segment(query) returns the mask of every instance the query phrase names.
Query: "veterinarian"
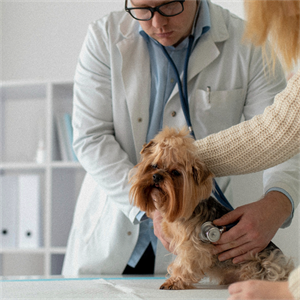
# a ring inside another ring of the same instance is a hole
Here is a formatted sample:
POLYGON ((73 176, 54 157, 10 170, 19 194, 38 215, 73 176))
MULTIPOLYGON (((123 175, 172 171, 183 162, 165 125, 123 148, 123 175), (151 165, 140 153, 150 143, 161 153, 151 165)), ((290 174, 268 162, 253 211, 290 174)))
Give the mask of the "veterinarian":
MULTIPOLYGON (((274 104, 265 110, 263 114, 233 127, 198 141, 199 155, 209 168, 218 176, 224 176, 242 174, 260 171, 269 168, 285 161, 299 152, 300 138, 300 70, 290 79, 285 90, 276 96, 274 104)), ((271 4, 268 0, 246 1, 245 12, 249 21, 246 30, 246 35, 255 45, 266 46, 268 35, 271 36, 271 42, 281 55, 286 71, 290 71, 300 60, 300 41, 299 37, 300 19, 300 1, 275 1, 271 4)), ((288 282, 249 281, 232 284, 229 288, 230 296, 228 300, 243 299, 251 299, 255 300, 264 299, 300 299, 300 265, 290 276, 288 282)), ((231 213, 224 219, 215 222, 220 225, 224 225, 237 217, 235 213, 231 213)), ((225 245, 219 245, 221 253, 226 247, 226 237, 224 233, 222 241, 225 245)), ((295 208, 299 202, 295 201, 295 208)))
MULTIPOLYGON (((243 113, 247 121, 273 103, 274 96, 285 87, 286 83, 280 66, 277 62, 272 78, 264 68, 261 50, 250 45, 241 44, 244 25, 243 21, 222 8, 208 1, 133 0, 125 1, 126 11, 113 13, 91 24, 81 51, 75 77, 73 119, 75 152, 80 162, 87 172, 78 200, 67 248, 63 270, 63 275, 153 273, 164 274, 172 258, 154 234, 152 221, 129 202, 128 173, 139 160, 139 153, 144 143, 150 140, 164 126, 182 127, 186 124, 181 107, 175 74, 160 46, 165 46, 181 75, 188 46, 192 42, 187 79, 191 117, 196 137, 200 139, 239 123, 243 113), (143 7, 138 11, 129 9, 143 7)), ((296 158, 264 172, 265 201, 272 202, 272 211, 278 218, 273 217, 259 246, 263 245, 280 226, 288 226, 292 218, 292 202, 298 195, 296 158)), ((218 178, 218 183, 226 194, 230 194, 230 177, 218 178)))

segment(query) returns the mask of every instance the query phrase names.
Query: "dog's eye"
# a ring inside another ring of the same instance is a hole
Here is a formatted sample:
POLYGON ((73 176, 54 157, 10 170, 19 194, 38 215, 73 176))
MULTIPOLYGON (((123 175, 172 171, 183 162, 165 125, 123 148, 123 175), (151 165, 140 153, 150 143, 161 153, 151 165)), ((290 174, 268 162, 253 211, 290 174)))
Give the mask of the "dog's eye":
POLYGON ((174 170, 171 172, 173 176, 180 176, 181 174, 179 171, 175 170, 174 170))
POLYGON ((157 164, 156 164, 152 165, 152 167, 153 169, 157 169, 158 168, 157 164))

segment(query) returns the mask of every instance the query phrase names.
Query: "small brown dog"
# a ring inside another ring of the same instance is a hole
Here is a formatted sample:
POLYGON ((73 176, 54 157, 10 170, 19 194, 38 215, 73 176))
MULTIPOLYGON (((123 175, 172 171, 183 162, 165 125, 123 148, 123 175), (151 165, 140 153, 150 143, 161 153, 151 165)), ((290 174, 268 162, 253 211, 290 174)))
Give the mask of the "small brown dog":
POLYGON ((130 192, 133 203, 148 215, 156 209, 160 211, 163 217, 162 228, 165 236, 171 239, 171 247, 177 255, 174 261, 169 265, 168 270, 170 276, 160 288, 165 289, 184 289, 191 288, 205 276, 221 284, 229 284, 236 281, 251 279, 262 279, 272 281, 286 280, 293 267, 293 265, 274 244, 270 243, 268 247, 248 261, 240 264, 233 264, 231 259, 221 263, 213 252, 214 245, 210 243, 205 243, 200 240, 201 226, 205 221, 212 221, 227 213, 228 209, 224 207, 211 196, 213 175, 199 159, 196 154, 196 147, 186 128, 179 130, 172 128, 166 128, 161 132, 142 149, 141 153, 142 157, 141 161, 133 170, 130 181, 132 185, 130 192))

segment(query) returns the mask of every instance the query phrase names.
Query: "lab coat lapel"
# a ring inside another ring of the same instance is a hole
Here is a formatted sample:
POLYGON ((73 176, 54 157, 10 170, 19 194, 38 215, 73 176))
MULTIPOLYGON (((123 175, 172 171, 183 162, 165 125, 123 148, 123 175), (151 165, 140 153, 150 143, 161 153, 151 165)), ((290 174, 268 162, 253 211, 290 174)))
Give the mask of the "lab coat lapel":
MULTIPOLYGON (((188 72, 188 82, 190 81, 197 75, 205 68, 209 65, 218 57, 220 53, 211 36, 207 35, 202 37, 201 38, 192 53, 189 61, 188 72)), ((170 97, 170 101, 179 91, 178 90, 178 85, 176 85, 170 97)), ((183 78, 183 74, 181 74, 181 82, 183 78)))
POLYGON ((219 7, 215 5, 208 1, 208 4, 210 8, 210 16, 212 25, 209 31, 202 35, 195 48, 191 55, 189 63, 188 80, 190 80, 213 62, 221 53, 215 43, 225 42, 229 37, 229 33, 222 13, 219 7))
POLYGON ((128 108, 131 120, 137 158, 139 161, 139 153, 141 150, 144 143, 146 142, 146 138, 149 120, 149 109, 151 88, 150 69, 150 61, 147 46, 145 42, 141 36, 131 35, 117 44, 122 57, 122 63, 121 70, 128 108))
POLYGON ((208 66, 219 56, 220 52, 216 45, 215 44, 211 36, 212 35, 205 35, 203 36, 202 36, 191 55, 189 62, 188 75, 188 81, 192 80, 195 76, 199 74, 202 70, 208 66))
MULTIPOLYGON (((188 81, 190 81, 196 76, 205 68, 209 66, 220 54, 220 52, 216 44, 217 43, 226 41, 229 37, 229 33, 223 16, 221 11, 218 6, 214 5, 209 0, 208 2, 210 9, 210 14, 211 22, 213 25, 210 30, 203 35, 201 37, 194 49, 192 53, 189 61, 188 72, 188 81)), ((171 95, 170 100, 178 93, 178 86, 176 85, 171 95)), ((183 75, 180 79, 182 80, 183 75)))

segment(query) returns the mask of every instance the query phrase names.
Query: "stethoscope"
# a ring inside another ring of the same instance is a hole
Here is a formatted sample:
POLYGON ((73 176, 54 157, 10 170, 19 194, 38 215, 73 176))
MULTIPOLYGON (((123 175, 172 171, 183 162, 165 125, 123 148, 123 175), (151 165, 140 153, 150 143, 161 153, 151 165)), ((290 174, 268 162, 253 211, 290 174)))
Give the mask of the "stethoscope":
POLYGON ((190 118, 189 109, 188 99, 187 78, 188 65, 194 39, 194 35, 190 35, 189 37, 189 41, 186 55, 185 59, 183 77, 183 82, 181 82, 180 76, 177 68, 174 62, 167 51, 164 46, 159 43, 160 46, 166 57, 174 70, 178 86, 181 104, 186 121, 189 130, 191 135, 196 139, 195 136, 192 126, 190 118))
MULTIPOLYGON (((190 34, 187 51, 185 59, 183 75, 183 80, 181 81, 179 73, 177 68, 174 62, 167 51, 163 45, 159 44, 163 52, 174 70, 178 86, 181 104, 182 108, 189 131, 192 136, 196 141, 196 138, 193 130, 189 112, 188 93, 187 80, 188 66, 189 60, 191 53, 194 40, 194 36, 190 34)), ((220 227, 215 226, 211 221, 203 223, 201 228, 201 232, 199 236, 203 242, 215 242, 219 240, 223 232, 233 227, 237 223, 235 223, 220 227)), ((217 200, 224 206, 230 210, 233 210, 233 208, 225 196, 215 180, 214 181, 214 186, 213 193, 217 200)))

